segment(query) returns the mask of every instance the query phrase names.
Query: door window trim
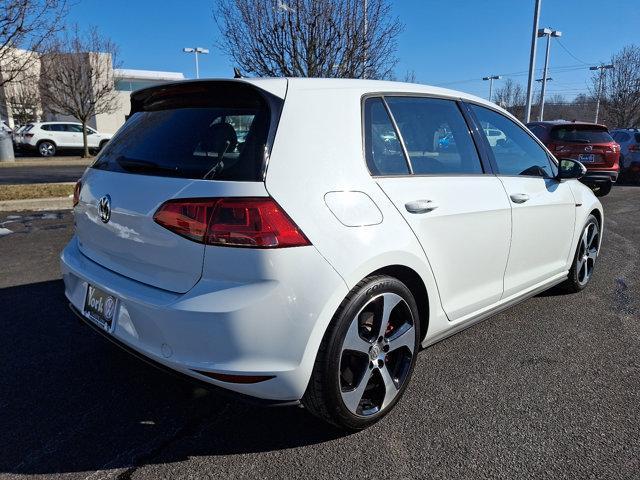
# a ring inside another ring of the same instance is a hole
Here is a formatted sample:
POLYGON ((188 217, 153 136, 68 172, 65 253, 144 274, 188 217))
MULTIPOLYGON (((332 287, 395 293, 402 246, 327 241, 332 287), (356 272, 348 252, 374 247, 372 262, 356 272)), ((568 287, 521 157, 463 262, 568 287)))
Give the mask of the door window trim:
POLYGON ((470 123, 470 117, 465 114, 466 107, 463 106, 464 101, 459 98, 443 95, 427 93, 399 92, 383 91, 385 92, 369 92, 361 96, 361 142, 362 160, 370 176, 374 178, 395 178, 418 177, 477 177, 490 175, 494 175, 494 171, 491 163, 487 160, 491 157, 484 155, 472 128, 478 129, 475 122, 470 123), (399 97, 424 98, 446 100, 455 103, 467 127, 468 132, 474 145, 480 164, 482 171, 481 173, 435 173, 417 174, 413 173, 413 167, 404 141, 398 127, 395 119, 386 101, 386 97, 399 97), (409 173, 405 174, 399 174, 377 175, 372 173, 367 162, 366 145, 365 138, 367 133, 366 129, 365 106, 366 101, 373 98, 377 98, 381 99, 393 126, 409 169, 409 173))

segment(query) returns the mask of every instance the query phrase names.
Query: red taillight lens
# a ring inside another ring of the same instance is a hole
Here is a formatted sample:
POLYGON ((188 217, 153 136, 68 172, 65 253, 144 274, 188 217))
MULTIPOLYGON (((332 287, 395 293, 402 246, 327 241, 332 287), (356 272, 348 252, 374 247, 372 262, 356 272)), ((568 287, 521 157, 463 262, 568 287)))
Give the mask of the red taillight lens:
POLYGON ((25 138, 31 138, 35 135, 32 133, 27 133, 23 136, 25 136, 25 138))
POLYGON ((74 188, 73 197, 73 207, 74 207, 78 205, 81 191, 82 185, 81 181, 77 181, 74 188))
POLYGON ((631 152, 640 152, 640 144, 631 144, 628 149, 630 153, 631 152))
POLYGON ((198 242, 210 245, 262 248, 278 248, 309 245, 309 241, 295 224, 272 198, 226 198, 173 200, 163 203, 154 216, 154 221, 177 234, 198 242))

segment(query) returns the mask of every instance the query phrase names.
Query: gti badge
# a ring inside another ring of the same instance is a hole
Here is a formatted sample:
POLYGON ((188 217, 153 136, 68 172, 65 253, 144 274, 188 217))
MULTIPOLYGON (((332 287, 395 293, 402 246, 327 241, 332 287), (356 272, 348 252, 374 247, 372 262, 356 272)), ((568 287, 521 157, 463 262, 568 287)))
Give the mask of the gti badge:
POLYGON ((111 213, 111 200, 109 195, 105 195, 99 200, 98 207, 100 218, 103 223, 109 222, 111 213))

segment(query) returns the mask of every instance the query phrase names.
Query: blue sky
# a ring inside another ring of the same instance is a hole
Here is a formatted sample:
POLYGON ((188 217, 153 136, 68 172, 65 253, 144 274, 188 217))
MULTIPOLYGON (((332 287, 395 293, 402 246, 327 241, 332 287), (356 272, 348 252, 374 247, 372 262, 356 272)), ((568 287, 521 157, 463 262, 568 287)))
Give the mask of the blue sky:
MULTIPOLYGON (((534 0, 391 0, 394 12, 406 26, 399 39, 397 76, 401 80, 407 70, 413 70, 421 83, 441 85, 487 97, 489 85, 480 78, 490 74, 507 74, 516 81, 526 83, 534 0)), ((211 54, 201 58, 201 76, 229 77, 233 67, 225 55, 214 47, 218 35, 213 18, 213 0, 184 0, 180 2, 163 0, 80 0, 72 9, 70 21, 95 25, 119 45, 123 68, 180 71, 188 77, 195 77, 193 56, 181 53, 184 46, 201 46, 211 49, 211 54)), ((588 64, 606 61, 612 53, 631 43, 640 44, 640 8, 638 0, 542 0, 541 26, 548 26, 562 31, 561 45, 554 40, 552 44, 550 71, 554 81, 548 84, 549 94, 560 93, 570 98, 586 90, 589 76, 588 64)), ((538 52, 538 67, 542 66, 545 45, 540 41, 538 52)))

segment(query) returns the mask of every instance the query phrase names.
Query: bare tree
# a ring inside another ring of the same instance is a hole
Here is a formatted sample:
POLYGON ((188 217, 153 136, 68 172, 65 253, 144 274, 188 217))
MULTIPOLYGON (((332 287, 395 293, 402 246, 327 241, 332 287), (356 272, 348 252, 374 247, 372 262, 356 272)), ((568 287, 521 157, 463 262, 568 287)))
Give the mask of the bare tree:
POLYGON ((86 34, 82 34, 77 27, 50 42, 42 56, 41 93, 45 109, 54 113, 72 116, 82 122, 83 132, 84 156, 89 156, 86 125, 93 116, 115 111, 118 107, 117 93, 114 88, 114 70, 117 66, 117 46, 109 39, 101 36, 95 27, 90 28, 86 34))
POLYGON ((402 81, 408 83, 418 83, 417 77, 415 71, 413 70, 407 70, 404 76, 402 81))
POLYGON ((37 121, 40 115, 41 109, 40 92, 37 78, 28 75, 26 78, 18 78, 10 83, 5 84, 5 94, 7 103, 10 109, 13 120, 16 125, 24 125, 28 123, 37 121))
POLYGON ((67 0, 0 0, 0 88, 6 83, 14 80, 22 73, 26 72, 39 61, 38 56, 29 53, 39 51, 44 43, 48 39, 62 28, 64 18, 67 13, 67 0))
POLYGON ((495 103, 504 108, 517 118, 522 119, 524 118, 524 114, 526 99, 525 90, 522 85, 509 78, 505 82, 501 87, 497 89, 494 95, 495 103))
POLYGON ((288 0, 216 0, 215 19, 221 35, 219 46, 242 71, 262 76, 376 78, 386 78, 390 76, 397 62, 396 56, 397 38, 403 27, 398 18, 392 16, 390 3, 385 0, 288 0))
POLYGON ((600 94, 603 121, 612 127, 625 127, 640 126, 640 45, 630 45, 625 47, 619 52, 613 55, 611 59, 614 68, 609 70, 597 71, 592 78, 592 95, 597 98, 600 94), (598 91, 601 73, 603 75, 602 88, 598 91))

